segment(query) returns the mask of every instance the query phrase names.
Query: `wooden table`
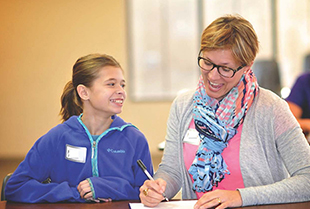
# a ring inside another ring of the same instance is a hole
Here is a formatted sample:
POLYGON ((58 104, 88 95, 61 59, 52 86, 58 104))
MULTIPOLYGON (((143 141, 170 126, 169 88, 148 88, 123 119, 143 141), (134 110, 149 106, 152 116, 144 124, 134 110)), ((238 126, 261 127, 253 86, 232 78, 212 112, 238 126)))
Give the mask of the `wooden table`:
MULTIPOLYGON (((11 202, 1 201, 0 204, 0 209, 55 209, 100 209, 130 209, 129 207, 129 203, 137 202, 139 201, 119 201, 104 203, 51 203, 35 204, 15 203, 11 202)), ((283 204, 271 205, 255 206, 245 207, 243 208, 250 209, 309 209, 310 207, 310 202, 304 202, 302 203, 297 203, 283 204)))

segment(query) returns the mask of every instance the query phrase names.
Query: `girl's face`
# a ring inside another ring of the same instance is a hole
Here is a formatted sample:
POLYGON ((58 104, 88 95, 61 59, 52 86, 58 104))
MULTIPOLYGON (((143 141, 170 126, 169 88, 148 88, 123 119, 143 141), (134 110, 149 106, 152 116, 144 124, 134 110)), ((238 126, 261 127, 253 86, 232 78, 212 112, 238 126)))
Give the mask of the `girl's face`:
MULTIPOLYGON (((201 71, 205 87, 206 92, 210 97, 215 99, 220 100, 225 97, 230 90, 237 85, 243 74, 245 72, 250 68, 246 66, 240 70, 236 72, 232 78, 225 78, 219 74, 216 67, 212 71, 207 71, 201 68, 201 71)), ((240 65, 240 63, 237 63, 233 57, 230 49, 217 49, 219 50, 206 51, 202 52, 201 56, 209 60, 216 65, 225 66, 233 69, 237 69, 240 65)))
POLYGON ((88 89, 88 100, 91 111, 96 115, 101 115, 103 114, 109 117, 113 115, 121 113, 124 102, 126 98, 126 93, 124 89, 125 87, 125 81, 122 70, 120 68, 112 66, 106 66, 99 70, 99 77, 93 81, 93 85, 88 89))

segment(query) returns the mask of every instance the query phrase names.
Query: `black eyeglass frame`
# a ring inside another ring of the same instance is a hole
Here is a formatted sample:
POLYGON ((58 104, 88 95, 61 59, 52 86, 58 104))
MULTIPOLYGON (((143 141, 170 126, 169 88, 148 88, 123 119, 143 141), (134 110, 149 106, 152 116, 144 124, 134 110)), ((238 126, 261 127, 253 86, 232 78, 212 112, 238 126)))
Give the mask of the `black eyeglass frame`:
POLYGON ((199 56, 201 53, 201 52, 200 50, 198 57, 198 66, 204 70, 209 71, 209 72, 213 70, 216 67, 219 74, 224 77, 228 78, 232 78, 235 74, 237 72, 242 69, 242 68, 246 66, 247 65, 242 65, 237 68, 238 69, 233 69, 229 67, 225 66, 217 65, 215 64, 203 57, 199 56), (232 77, 231 75, 230 77, 228 76, 222 75, 219 70, 219 67, 224 67, 232 71, 233 71, 232 77), (208 70, 200 66, 200 61, 202 59, 206 61, 209 62, 214 66, 209 70, 208 70))

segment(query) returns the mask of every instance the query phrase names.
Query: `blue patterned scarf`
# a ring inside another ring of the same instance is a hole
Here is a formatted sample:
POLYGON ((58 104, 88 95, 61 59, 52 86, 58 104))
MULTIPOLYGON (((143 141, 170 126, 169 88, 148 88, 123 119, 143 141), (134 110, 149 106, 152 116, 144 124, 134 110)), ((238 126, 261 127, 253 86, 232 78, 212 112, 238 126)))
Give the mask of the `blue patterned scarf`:
POLYGON ((229 140, 237 133, 237 129, 242 122, 258 91, 258 84, 252 70, 250 70, 245 74, 244 74, 238 84, 220 101, 210 97, 206 94, 202 76, 200 78, 197 89, 194 96, 193 103, 193 116, 196 130, 199 132, 201 142, 196 154, 195 158, 189 170, 194 180, 193 187, 193 191, 202 192, 210 191, 224 179, 226 174, 230 174, 226 164, 221 154, 227 146, 229 140))

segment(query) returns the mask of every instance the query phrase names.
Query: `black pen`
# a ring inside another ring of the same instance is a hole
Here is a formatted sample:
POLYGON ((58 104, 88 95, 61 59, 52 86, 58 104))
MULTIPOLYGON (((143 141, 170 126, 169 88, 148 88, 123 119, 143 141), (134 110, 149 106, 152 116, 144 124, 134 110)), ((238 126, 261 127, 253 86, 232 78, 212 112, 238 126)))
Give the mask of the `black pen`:
MULTIPOLYGON (((154 181, 153 177, 150 175, 146 168, 146 167, 143 162, 139 159, 138 161, 137 159, 137 162, 139 166, 143 171, 149 179, 154 181)), ((166 193, 162 193, 162 194, 166 201, 169 201, 165 194, 166 193)))

